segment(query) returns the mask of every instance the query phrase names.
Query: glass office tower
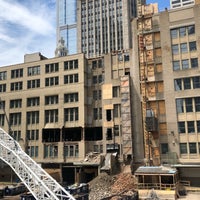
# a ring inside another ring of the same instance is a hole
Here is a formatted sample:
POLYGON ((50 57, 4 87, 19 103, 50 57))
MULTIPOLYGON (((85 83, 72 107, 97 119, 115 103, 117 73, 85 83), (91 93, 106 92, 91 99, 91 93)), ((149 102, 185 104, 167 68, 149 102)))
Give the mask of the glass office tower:
POLYGON ((57 44, 61 37, 62 38, 63 38, 65 42, 65 45, 68 51, 68 55, 75 54, 77 53, 77 0, 57 0, 57 44))
POLYGON ((146 0, 57 0, 57 43, 62 36, 65 41, 65 44, 68 50, 68 55, 76 53, 85 53, 86 57, 90 58, 103 55, 104 54, 116 51, 126 50, 131 48, 131 28, 130 23, 132 18, 137 16, 137 9, 139 5, 145 4, 146 0))

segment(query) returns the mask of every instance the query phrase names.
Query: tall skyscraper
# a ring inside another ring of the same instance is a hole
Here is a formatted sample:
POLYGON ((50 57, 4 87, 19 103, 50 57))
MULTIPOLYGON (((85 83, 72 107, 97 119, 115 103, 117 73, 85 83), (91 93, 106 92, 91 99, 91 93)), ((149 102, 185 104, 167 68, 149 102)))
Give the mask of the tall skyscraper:
POLYGON ((196 0, 170 0, 170 8, 173 8, 171 9, 176 8, 187 6, 190 5, 194 5, 195 1, 196 0))
POLYGON ((79 14, 77 22, 79 31, 78 32, 78 38, 80 38, 78 45, 78 50, 86 54, 87 57, 94 57, 115 51, 122 50, 131 49, 131 39, 130 22, 132 18, 136 16, 138 3, 144 3, 144 1, 140 1, 132 0, 129 1, 125 0, 90 0, 80 0, 78 4, 79 10, 79 14))
POLYGON ((137 7, 141 4, 143 4, 147 1, 143 0, 76 0, 57 0, 57 43, 62 36, 65 41, 65 43, 68 50, 68 54, 79 53, 85 53, 88 58, 94 57, 115 51, 122 50, 131 49, 131 37, 130 22, 133 17, 137 16, 137 7))
POLYGON ((77 0, 57 0, 57 44, 58 44, 61 37, 64 39, 66 48, 67 48, 68 52, 68 54, 73 54, 77 53, 77 0))

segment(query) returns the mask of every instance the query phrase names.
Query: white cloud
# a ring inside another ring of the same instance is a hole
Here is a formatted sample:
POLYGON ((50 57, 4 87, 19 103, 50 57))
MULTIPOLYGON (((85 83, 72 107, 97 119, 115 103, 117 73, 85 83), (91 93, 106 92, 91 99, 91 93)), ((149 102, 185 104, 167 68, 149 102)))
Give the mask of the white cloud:
POLYGON ((0 66, 15 64, 23 62, 24 54, 37 52, 41 52, 45 56, 49 57, 53 57, 56 43, 56 28, 55 24, 56 20, 56 15, 55 0, 28 0, 30 1, 22 0, 0 0, 0 66))

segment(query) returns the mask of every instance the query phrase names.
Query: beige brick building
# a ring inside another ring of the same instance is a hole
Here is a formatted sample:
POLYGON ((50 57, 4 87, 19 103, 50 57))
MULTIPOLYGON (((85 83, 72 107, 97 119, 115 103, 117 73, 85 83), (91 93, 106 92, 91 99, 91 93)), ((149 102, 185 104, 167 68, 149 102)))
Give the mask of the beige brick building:
POLYGON ((138 19, 137 22, 133 21, 133 27, 137 26, 138 30, 133 33, 135 38, 137 34, 138 42, 139 68, 140 75, 141 95, 143 114, 143 118, 145 154, 146 158, 155 165, 164 164, 169 164, 175 166, 180 170, 182 178, 191 180, 192 184, 198 184, 199 165, 200 161, 200 155, 199 102, 200 98, 199 93, 200 86, 199 57, 199 36, 200 32, 199 15, 199 4, 179 9, 168 10, 157 14, 151 14, 155 11, 152 5, 142 8, 142 13, 138 19))
MULTIPOLYGON (((57 57, 51 59, 47 59, 39 53, 25 55, 24 63, 0 68, 1 84, 0 82, 1 102, 0 119, 1 127, 6 130, 10 130, 10 134, 19 142, 27 153, 60 181, 64 182, 73 183, 76 181, 87 181, 96 176, 101 168, 105 166, 102 160, 106 154, 117 152, 121 162, 132 159, 133 149, 133 139, 132 135, 130 81, 129 71, 130 67, 130 57, 129 52, 123 53, 107 55, 96 59, 85 59, 84 54, 78 54, 69 56, 57 57)), ((105 170, 111 170, 110 166, 105 170)), ((108 160, 113 159, 108 156, 108 160)))

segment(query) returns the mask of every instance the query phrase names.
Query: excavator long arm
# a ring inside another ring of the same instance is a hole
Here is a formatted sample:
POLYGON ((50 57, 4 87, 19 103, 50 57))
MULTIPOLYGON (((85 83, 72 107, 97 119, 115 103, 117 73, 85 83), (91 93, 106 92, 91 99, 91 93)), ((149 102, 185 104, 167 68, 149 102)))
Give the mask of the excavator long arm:
POLYGON ((75 198, 70 194, 55 180, 38 164, 24 152, 18 143, 6 132, 2 129, 0 127, 0 159, 1 159, 11 167, 13 171, 17 174, 20 179, 35 198, 37 200, 75 200, 75 198))

